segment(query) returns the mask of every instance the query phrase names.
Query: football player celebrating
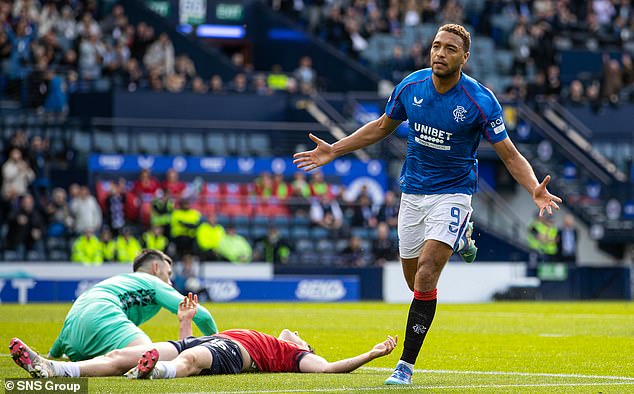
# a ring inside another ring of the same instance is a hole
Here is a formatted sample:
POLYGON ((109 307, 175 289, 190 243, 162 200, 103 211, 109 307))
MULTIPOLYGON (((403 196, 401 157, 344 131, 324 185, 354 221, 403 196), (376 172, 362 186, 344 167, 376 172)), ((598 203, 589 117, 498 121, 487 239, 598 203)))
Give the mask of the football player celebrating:
POLYGON ((352 134, 331 145, 311 134, 310 138, 318 145, 315 149, 294 154, 296 166, 307 171, 320 167, 340 156, 375 143, 389 135, 405 120, 409 120, 408 147, 399 182, 402 193, 398 222, 399 250, 405 279, 414 294, 407 321, 403 353, 395 370, 384 384, 411 384, 414 365, 435 314, 437 299, 437 283, 443 268, 453 253, 457 252, 467 263, 475 260, 477 249, 471 237, 471 197, 476 188, 478 168, 476 156, 477 148, 483 137, 490 142, 515 180, 529 192, 542 215, 557 208, 562 199, 549 193, 546 187, 550 180, 550 175, 539 183, 529 162, 520 154, 507 135, 500 105, 492 92, 474 79, 461 72, 470 55, 470 34, 462 25, 448 24, 440 27, 432 43, 430 53, 431 67, 414 72, 398 84, 388 100, 384 114, 378 119, 367 123, 352 134))

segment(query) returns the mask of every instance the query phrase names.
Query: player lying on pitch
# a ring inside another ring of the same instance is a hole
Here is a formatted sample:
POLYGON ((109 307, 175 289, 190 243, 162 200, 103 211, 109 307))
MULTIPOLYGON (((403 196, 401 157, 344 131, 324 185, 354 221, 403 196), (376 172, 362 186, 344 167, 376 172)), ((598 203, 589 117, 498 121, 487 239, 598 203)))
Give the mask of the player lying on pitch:
POLYGON ((390 354, 396 346, 398 337, 389 336, 385 341, 376 345, 369 351, 354 357, 334 362, 329 362, 314 353, 310 346, 295 333, 285 328, 277 338, 257 331, 238 329, 225 331, 214 335, 198 337, 191 336, 191 323, 197 308, 196 298, 186 297, 179 306, 180 332, 190 332, 187 338, 176 341, 155 343, 150 346, 136 346, 112 351, 103 356, 88 360, 76 362, 64 362, 49 360, 40 356, 17 338, 11 340, 10 351, 15 363, 36 378, 94 376, 115 376, 124 374, 130 378, 143 378, 156 379, 215 374, 235 374, 243 372, 291 372, 314 373, 343 373, 350 372, 377 358, 390 354))
MULTIPOLYGON (((170 281, 172 259, 159 250, 145 249, 134 260, 132 273, 121 274, 99 282, 80 296, 73 304, 65 319, 61 332, 48 353, 52 357, 60 357, 65 353, 72 362, 91 359, 117 349, 135 346, 151 346, 152 341, 138 326, 155 316, 162 307, 176 314, 183 295, 173 288, 170 281)), ((218 332, 215 321, 207 309, 201 306, 193 319, 203 334, 210 335, 218 332)))

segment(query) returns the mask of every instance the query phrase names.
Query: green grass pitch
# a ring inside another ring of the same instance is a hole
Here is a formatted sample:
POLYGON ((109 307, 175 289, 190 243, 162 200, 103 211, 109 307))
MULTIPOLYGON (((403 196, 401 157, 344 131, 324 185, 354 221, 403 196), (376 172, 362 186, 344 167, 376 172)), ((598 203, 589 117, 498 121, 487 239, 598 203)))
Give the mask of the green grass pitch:
MULTIPOLYGON (((389 334, 399 334, 399 346, 392 355, 379 359, 351 374, 328 375, 290 374, 251 374, 228 376, 193 377, 166 381, 130 381, 118 377, 89 379, 89 392, 134 393, 191 392, 264 393, 393 392, 496 393, 634 393, 634 303, 615 302, 611 303, 500 303, 465 305, 441 304, 418 361, 412 387, 385 387, 382 383, 399 359, 408 305, 392 305, 380 303, 321 304, 206 304, 221 329, 236 328, 251 328, 277 335, 282 328, 294 328, 315 347, 318 353, 331 360, 351 356, 365 351, 389 334)), ((29 305, 0 305, 0 344, 0 378, 25 377, 29 375, 14 365, 8 354, 8 344, 11 337, 18 336, 41 352, 46 352, 58 333, 70 304, 33 304, 29 305)), ((176 317, 163 311, 142 327, 156 342, 177 337, 176 317)))

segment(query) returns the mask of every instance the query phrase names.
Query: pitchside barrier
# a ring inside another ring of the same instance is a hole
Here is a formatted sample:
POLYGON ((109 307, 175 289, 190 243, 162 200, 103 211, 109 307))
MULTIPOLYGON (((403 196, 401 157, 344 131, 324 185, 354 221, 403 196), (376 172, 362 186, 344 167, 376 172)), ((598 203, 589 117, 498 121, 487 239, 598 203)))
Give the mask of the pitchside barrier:
MULTIPOLYGON (((198 276, 193 282, 214 302, 293 301, 326 302, 349 302, 363 300, 382 300, 395 303, 406 303, 411 301, 412 295, 404 280, 400 263, 393 262, 381 267, 358 268, 302 267, 277 267, 267 263, 254 263, 243 265, 236 265, 228 263, 212 263, 202 264, 197 267, 198 276)), ((526 266, 522 263, 493 263, 481 262, 471 265, 458 262, 450 262, 445 269, 437 287, 441 301, 461 303, 486 302, 497 299, 632 299, 631 270, 626 267, 569 267, 557 265, 544 266, 537 273, 542 278, 526 276, 526 266)), ((99 266, 86 266, 69 263, 1 263, 0 268, 0 303, 57 302, 70 302, 99 281, 117 274, 131 272, 131 266, 127 264, 106 264, 99 266)))

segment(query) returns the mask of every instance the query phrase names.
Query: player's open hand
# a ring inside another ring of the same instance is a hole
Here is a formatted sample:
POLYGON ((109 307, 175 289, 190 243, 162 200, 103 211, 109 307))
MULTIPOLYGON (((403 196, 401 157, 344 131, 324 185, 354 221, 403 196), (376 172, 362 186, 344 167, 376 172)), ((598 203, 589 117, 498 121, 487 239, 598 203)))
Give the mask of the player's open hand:
POLYGON ((557 203, 561 203, 562 199, 552 194, 548 191, 546 187, 551 178, 548 174, 544 179, 533 191, 532 196, 535 203, 539 209, 539 215, 542 216, 544 215, 544 211, 547 211, 549 215, 552 215, 553 213, 552 209, 560 210, 557 203))
POLYGON ((398 336, 393 337, 388 335, 388 337, 385 341, 375 345, 371 351, 373 358, 376 358, 388 355, 393 351, 397 344, 398 340, 398 336))
POLYGON ((179 321, 187 320, 191 320, 195 315, 197 311, 198 303, 198 299, 197 295, 193 294, 190 291, 187 296, 185 296, 183 300, 179 303, 177 315, 179 321))
POLYGON ((295 153, 293 163, 296 164, 299 169, 304 169, 306 172, 322 166, 332 161, 336 157, 332 145, 327 143, 314 135, 311 132, 308 137, 317 144, 316 148, 312 150, 295 153))

